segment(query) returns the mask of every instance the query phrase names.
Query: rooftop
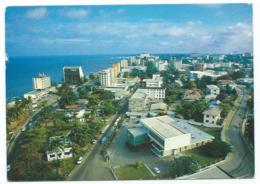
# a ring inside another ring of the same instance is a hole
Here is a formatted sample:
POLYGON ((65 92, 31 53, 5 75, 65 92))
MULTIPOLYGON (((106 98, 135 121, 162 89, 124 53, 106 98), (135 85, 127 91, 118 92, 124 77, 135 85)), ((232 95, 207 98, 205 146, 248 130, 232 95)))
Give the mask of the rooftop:
POLYGON ((143 135, 147 133, 147 130, 145 128, 141 127, 131 127, 133 128, 128 128, 128 130, 134 137, 143 135))
POLYGON ((217 107, 212 107, 214 108, 210 108, 204 111, 203 114, 214 115, 219 116, 221 112, 221 110, 217 107))
POLYGON ((215 90, 219 89, 219 87, 215 85, 207 85, 207 88, 210 89, 215 90))
POLYGON ((141 120, 146 127, 160 135, 163 138, 169 138, 177 136, 184 134, 191 134, 191 144, 197 143, 202 141, 215 139, 214 138, 214 137, 193 126, 189 124, 189 120, 180 119, 174 118, 174 119, 169 116, 165 115, 166 116, 162 116, 151 118, 146 118, 141 120))

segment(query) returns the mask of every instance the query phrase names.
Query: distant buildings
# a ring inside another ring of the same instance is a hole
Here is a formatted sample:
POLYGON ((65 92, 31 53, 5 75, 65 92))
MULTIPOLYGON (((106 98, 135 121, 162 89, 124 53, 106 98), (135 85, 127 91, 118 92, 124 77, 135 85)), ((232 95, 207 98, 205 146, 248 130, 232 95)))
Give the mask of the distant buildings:
POLYGON ((120 63, 115 63, 111 65, 113 66, 112 67, 113 73, 112 71, 113 75, 112 73, 112 78, 116 78, 120 72, 121 70, 120 63))
POLYGON ((158 74, 154 74, 152 77, 152 79, 146 79, 142 80, 146 83, 146 87, 151 88, 158 88, 162 87, 163 82, 163 78, 158 74))
POLYGON ((112 68, 108 69, 106 69, 101 71, 99 75, 100 85, 104 87, 110 87, 112 84, 112 74, 111 72, 112 68))
POLYGON ((70 84, 78 84, 82 83, 84 78, 84 74, 82 68, 83 67, 77 66, 68 66, 63 68, 64 82, 70 84))
POLYGON ((51 87, 51 81, 50 77, 44 74, 39 74, 37 77, 33 78, 33 88, 36 90, 41 90, 46 89, 50 87, 51 87))
POLYGON ((182 68, 182 60, 174 60, 173 63, 174 68, 177 70, 181 70, 182 68))
POLYGON ((145 129, 140 128, 130 128, 128 131, 128 142, 133 145, 137 145, 145 143, 145 142, 151 144, 151 151, 157 155, 157 156, 162 157, 171 155, 175 155, 183 151, 197 147, 206 144, 214 139, 214 137, 190 125, 183 120, 179 119, 174 119, 168 116, 160 116, 158 117, 141 119, 140 122, 145 129), (148 137, 148 142, 147 139, 147 135, 148 137))
POLYGON ((221 110, 217 107, 214 107, 210 108, 204 111, 203 113, 204 117, 203 119, 203 123, 216 124, 217 124, 221 117, 220 114, 221 114, 221 110))
POLYGON ((157 100, 164 99, 165 97, 165 89, 163 88, 147 88, 145 89, 146 91, 147 97, 152 100, 157 100))
POLYGON ((197 71, 202 71, 203 72, 205 68, 205 64, 203 63, 196 63, 194 67, 194 70, 197 71))
POLYGON ((128 60, 124 59, 125 60, 121 60, 120 63, 121 68, 127 68, 128 66, 128 60))
POLYGON ((155 62, 155 65, 159 72, 164 71, 166 71, 168 67, 168 62, 166 61, 161 60, 157 62, 155 62))

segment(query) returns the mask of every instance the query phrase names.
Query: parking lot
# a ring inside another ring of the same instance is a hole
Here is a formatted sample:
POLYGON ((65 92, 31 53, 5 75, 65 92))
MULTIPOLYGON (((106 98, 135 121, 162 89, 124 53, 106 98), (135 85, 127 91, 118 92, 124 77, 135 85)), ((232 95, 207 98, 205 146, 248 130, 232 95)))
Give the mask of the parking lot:
POLYGON ((151 168, 158 167, 161 171, 162 172, 168 172, 170 171, 173 158, 174 157, 160 158, 156 156, 150 151, 149 147, 145 147, 145 146, 141 149, 137 151, 130 151, 126 145, 127 135, 127 127, 129 127, 136 123, 135 122, 131 120, 125 120, 122 126, 118 131, 116 136, 113 140, 113 141, 108 150, 110 155, 110 163, 112 167, 115 167, 122 166, 134 163, 137 161, 141 161, 149 167, 151 168))

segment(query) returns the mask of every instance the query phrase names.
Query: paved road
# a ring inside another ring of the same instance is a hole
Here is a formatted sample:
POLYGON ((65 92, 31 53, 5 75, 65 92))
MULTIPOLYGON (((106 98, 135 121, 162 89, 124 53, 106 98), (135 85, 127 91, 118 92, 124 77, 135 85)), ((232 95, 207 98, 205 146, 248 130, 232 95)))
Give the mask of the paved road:
POLYGON ((218 166, 235 178, 249 178, 254 176, 254 154, 252 150, 250 150, 246 143, 244 141, 241 134, 241 127, 243 120, 244 119, 240 116, 246 114, 247 105, 246 104, 248 96, 247 97, 248 93, 246 89, 242 90, 243 93, 240 105, 238 109, 235 113, 231 121, 230 126, 224 131, 226 131, 227 139, 233 146, 233 150, 234 152, 229 161, 218 166))

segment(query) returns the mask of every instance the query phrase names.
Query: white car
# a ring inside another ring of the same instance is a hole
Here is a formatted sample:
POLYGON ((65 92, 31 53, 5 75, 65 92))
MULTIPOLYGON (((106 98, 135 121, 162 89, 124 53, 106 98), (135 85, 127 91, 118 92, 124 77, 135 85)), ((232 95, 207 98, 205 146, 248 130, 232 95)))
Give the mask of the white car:
POLYGON ((96 144, 97 142, 97 140, 93 139, 92 142, 92 144, 96 144))
POLYGON ((7 171, 8 173, 11 169, 11 165, 9 163, 7 166, 7 171))
POLYGON ((160 174, 160 171, 158 167, 154 167, 153 169, 156 174, 160 174))
POLYGON ((78 165, 82 163, 83 157, 79 157, 79 160, 78 158, 77 163, 78 165))

